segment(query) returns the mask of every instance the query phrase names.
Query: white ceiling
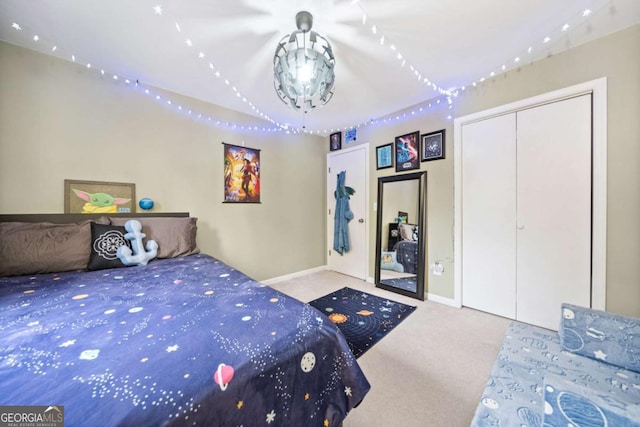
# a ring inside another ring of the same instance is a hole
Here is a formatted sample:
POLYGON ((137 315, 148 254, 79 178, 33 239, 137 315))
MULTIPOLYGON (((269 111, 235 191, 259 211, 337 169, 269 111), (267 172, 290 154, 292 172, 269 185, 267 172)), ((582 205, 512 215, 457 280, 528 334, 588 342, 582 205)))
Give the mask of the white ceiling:
POLYGON ((429 82, 444 90, 465 87, 502 71, 503 64, 508 70, 614 32, 640 22, 640 0, 234 0, 0 0, 0 40, 69 59, 73 54, 79 67, 90 64, 98 77, 101 70, 151 86, 165 89, 256 116, 264 114, 275 123, 301 129, 302 114, 289 109, 276 95, 273 86, 273 55, 278 41, 295 29, 295 13, 307 9, 314 17, 313 29, 330 40, 336 57, 336 94, 328 104, 307 114, 304 121, 307 131, 329 131, 347 128, 382 117, 442 95, 429 82), (12 23, 18 23, 23 30, 13 28, 12 23), (155 6, 160 6, 161 14, 156 13, 155 6), (584 17, 586 8, 592 12, 584 17))

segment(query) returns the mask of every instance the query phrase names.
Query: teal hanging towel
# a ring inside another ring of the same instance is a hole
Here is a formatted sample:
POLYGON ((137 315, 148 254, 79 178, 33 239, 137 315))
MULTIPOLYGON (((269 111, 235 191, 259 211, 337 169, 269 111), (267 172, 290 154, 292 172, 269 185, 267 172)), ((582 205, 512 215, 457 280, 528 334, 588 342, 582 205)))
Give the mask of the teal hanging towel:
POLYGON ((356 192, 353 188, 345 186, 346 170, 337 174, 337 186, 333 196, 336 198, 336 203, 334 215, 334 238, 333 249, 341 255, 349 251, 350 247, 348 229, 348 223, 353 219, 354 215, 349 206, 349 198, 356 192))

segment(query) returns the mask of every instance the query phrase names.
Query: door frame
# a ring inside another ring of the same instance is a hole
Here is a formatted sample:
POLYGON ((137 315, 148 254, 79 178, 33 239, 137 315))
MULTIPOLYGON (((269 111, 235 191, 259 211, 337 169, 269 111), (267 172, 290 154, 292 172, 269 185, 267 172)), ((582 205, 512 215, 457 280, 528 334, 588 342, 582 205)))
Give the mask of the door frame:
POLYGON ((517 111, 585 94, 592 94, 592 203, 591 306, 596 309, 605 310, 606 306, 606 251, 607 229, 607 79, 604 77, 583 83, 461 117, 454 120, 454 296, 451 306, 462 307, 462 187, 462 125, 517 111))
POLYGON ((369 143, 363 143, 351 147, 327 153, 325 167, 327 172, 325 205, 326 219, 326 233, 327 239, 326 243, 327 269, 331 271, 330 259, 327 251, 333 250, 333 231, 330 232, 330 226, 329 222, 331 217, 328 210, 333 208, 328 204, 330 193, 333 195, 332 185, 335 185, 334 177, 332 182, 332 176, 329 170, 330 160, 334 157, 342 154, 360 150, 364 150, 365 162, 365 189, 363 190, 365 199, 365 209, 363 214, 365 223, 364 251, 365 255, 364 271, 363 280, 367 280, 369 271, 370 233, 369 217, 370 219, 369 206, 370 156, 369 143))

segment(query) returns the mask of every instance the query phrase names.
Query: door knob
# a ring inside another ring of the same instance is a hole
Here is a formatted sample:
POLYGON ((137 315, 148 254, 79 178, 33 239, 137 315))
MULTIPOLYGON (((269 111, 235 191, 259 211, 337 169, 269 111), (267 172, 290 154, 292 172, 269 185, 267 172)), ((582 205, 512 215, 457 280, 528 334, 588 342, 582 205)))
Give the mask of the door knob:
POLYGON ((361 218, 357 221, 360 223, 364 223, 364 219, 362 218, 361 218))

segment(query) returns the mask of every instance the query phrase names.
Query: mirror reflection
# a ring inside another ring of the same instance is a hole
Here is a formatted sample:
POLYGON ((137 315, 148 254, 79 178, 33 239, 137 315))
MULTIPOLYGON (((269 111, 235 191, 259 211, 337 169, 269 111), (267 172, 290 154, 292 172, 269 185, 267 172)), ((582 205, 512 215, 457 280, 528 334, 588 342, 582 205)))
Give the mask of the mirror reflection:
POLYGON ((422 219, 424 212, 424 198, 422 192, 426 187, 425 173, 414 173, 404 175, 379 178, 378 189, 378 209, 376 286, 419 299, 424 299, 424 225, 422 219))

